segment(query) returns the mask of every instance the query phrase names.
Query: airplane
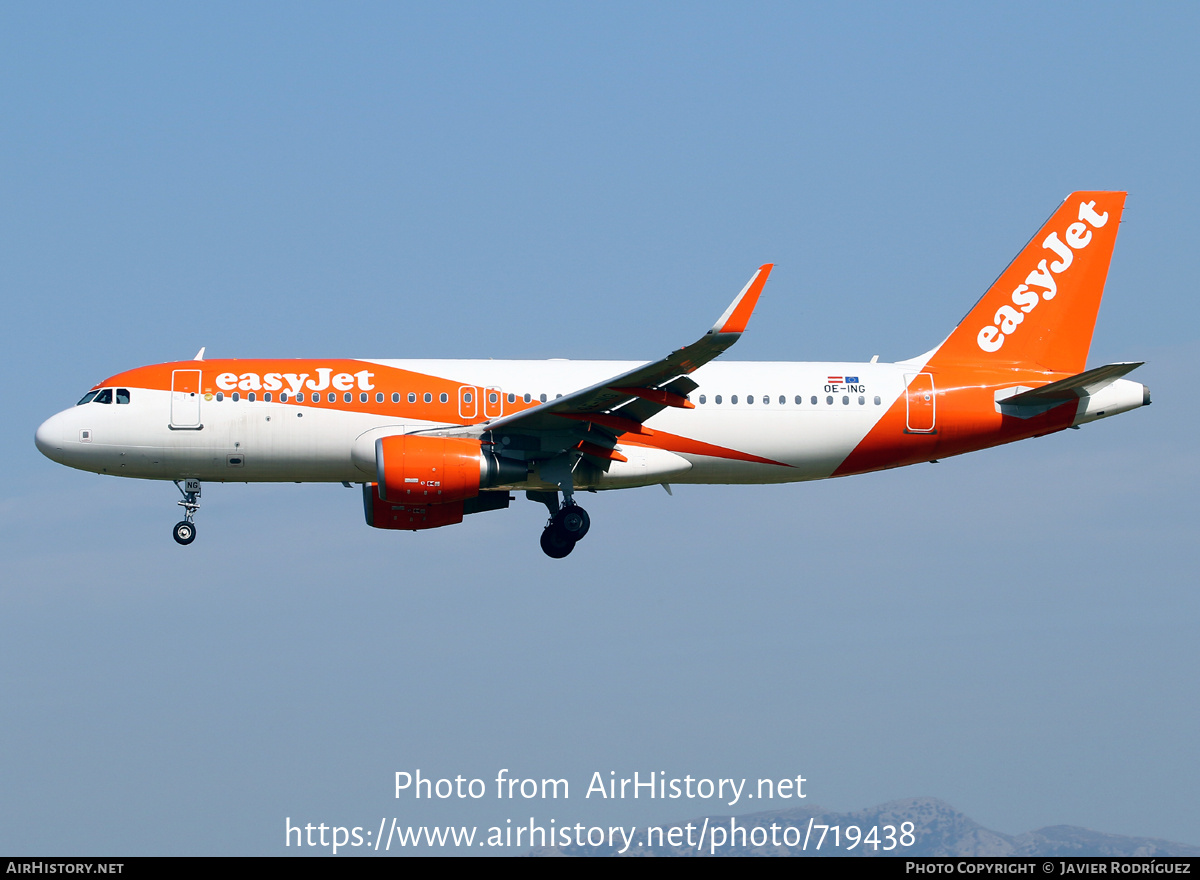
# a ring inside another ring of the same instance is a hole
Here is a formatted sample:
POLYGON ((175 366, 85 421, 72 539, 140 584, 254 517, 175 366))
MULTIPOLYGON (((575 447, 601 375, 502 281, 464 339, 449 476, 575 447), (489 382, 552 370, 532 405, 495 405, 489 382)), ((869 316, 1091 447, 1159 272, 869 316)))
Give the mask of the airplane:
POLYGON ((175 482, 185 517, 173 527, 174 540, 187 546, 194 538, 202 482, 336 482, 361 485, 366 523, 376 529, 417 531, 461 523, 466 515, 507 508, 518 490, 549 510, 540 545, 550 558, 565 558, 590 529, 590 517, 575 499, 578 492, 674 484, 758 484, 820 480, 924 462, 1072 428, 1150 404, 1149 389, 1124 377, 1142 362, 1122 362, 1086 369, 1086 360, 1125 200, 1125 192, 1071 193, 941 344, 916 358, 886 363, 717 362, 745 331, 773 265, 762 265, 708 332, 695 342, 650 363, 555 360, 204 359, 204 348, 193 359, 136 368, 97 383, 76 405, 47 419, 36 431, 36 448, 55 462, 95 473, 175 482))

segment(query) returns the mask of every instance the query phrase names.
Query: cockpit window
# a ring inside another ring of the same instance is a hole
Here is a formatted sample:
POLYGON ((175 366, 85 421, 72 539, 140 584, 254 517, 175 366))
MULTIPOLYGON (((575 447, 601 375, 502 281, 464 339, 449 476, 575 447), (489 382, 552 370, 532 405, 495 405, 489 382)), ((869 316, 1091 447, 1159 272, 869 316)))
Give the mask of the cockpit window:
POLYGON ((128 389, 118 388, 116 391, 116 404, 128 404, 130 401, 130 393, 128 389))
POLYGON ((102 404, 111 404, 113 401, 113 394, 112 389, 102 389, 94 399, 94 402, 102 404))
POLYGON ((78 401, 77 406, 83 405, 91 402, 96 397, 99 392, 98 390, 94 390, 87 393, 83 398, 78 401))

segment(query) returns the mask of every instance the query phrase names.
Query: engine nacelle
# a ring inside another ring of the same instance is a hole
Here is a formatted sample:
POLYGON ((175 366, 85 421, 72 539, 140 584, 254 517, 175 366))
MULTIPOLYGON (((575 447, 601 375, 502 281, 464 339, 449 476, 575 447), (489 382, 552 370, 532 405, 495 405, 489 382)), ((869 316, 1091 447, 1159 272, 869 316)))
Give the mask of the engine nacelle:
POLYGON ((444 504, 460 501, 478 496, 482 488, 522 482, 527 478, 527 468, 523 461, 503 458, 485 450, 479 440, 411 435, 392 435, 376 440, 376 472, 381 500, 395 503, 444 504))
POLYGON ((368 525, 375 528, 399 530, 423 530, 461 523, 465 515, 490 510, 508 508, 511 498, 508 492, 485 492, 473 498, 443 503, 409 502, 391 502, 381 498, 378 483, 363 484, 364 515, 368 525))

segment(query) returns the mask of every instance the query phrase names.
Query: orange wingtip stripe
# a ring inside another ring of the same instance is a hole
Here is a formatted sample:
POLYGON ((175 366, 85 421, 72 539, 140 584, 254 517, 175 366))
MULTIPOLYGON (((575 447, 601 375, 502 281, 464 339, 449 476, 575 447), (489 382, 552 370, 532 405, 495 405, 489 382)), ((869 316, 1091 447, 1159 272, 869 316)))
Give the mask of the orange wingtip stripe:
POLYGON ((624 387, 612 387, 613 391, 637 397, 667 406, 679 408, 694 409, 695 405, 681 395, 659 389, 655 389, 624 387))
POLYGON ((767 280, 774 265, 768 263, 760 267, 757 274, 740 298, 731 315, 720 329, 719 333, 740 333, 744 332, 767 280))

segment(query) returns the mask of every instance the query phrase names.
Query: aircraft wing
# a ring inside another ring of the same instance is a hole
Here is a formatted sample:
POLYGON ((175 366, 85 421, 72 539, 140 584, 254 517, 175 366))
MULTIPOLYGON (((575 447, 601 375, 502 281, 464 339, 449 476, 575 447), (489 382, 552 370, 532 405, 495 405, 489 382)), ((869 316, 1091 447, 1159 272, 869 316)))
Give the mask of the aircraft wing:
POLYGON ((745 329, 774 264, 764 264, 758 270, 709 331, 693 344, 680 348, 660 360, 648 363, 599 383, 522 412, 497 418, 472 427, 478 432, 533 432, 563 430, 571 427, 569 420, 590 421, 589 416, 597 416, 595 423, 615 430, 617 434, 628 432, 641 433, 640 423, 668 406, 694 408, 685 395, 699 386, 687 376, 724 352, 738 340, 745 329))

